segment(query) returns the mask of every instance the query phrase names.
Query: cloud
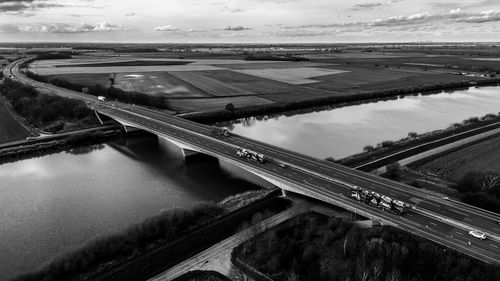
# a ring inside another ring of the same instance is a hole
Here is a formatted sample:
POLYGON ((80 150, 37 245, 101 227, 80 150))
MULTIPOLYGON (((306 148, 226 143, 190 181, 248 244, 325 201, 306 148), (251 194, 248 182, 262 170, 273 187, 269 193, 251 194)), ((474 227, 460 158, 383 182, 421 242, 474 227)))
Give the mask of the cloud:
POLYGON ((105 22, 100 22, 102 23, 92 24, 83 23, 80 25, 72 25, 64 23, 46 23, 34 24, 22 25, 4 24, 0 24, 0 32, 7 33, 73 33, 96 32, 125 31, 129 30, 121 25, 116 25, 105 22))
POLYGON ((457 22, 470 23, 480 23, 500 21, 500 11, 493 10, 473 13, 468 13, 459 9, 454 9, 444 13, 432 14, 429 12, 420 13, 408 15, 402 15, 368 21, 349 22, 341 23, 315 24, 296 26, 290 26, 284 27, 284 29, 311 28, 338 28, 342 29, 354 27, 370 29, 368 28, 387 27, 410 26, 428 24, 442 25, 447 24, 452 24, 457 22))
POLYGON ((367 3, 362 3, 354 5, 353 8, 353 9, 357 10, 364 9, 372 9, 378 7, 384 6, 386 4, 379 2, 365 2, 367 3))
POLYGON ((460 18, 457 18, 457 21, 460 21, 470 23, 478 23, 491 22, 500 21, 500 11, 491 10, 489 11, 484 11, 477 15, 470 15, 464 14, 464 16, 460 18))
POLYGON ((161 26, 153 28, 154 31, 164 31, 168 32, 175 31, 179 30, 179 28, 171 25, 164 25, 166 26, 161 26))
POLYGON ((42 0, 17 1, 9 0, 0 0, 0 12, 19 12, 27 10, 33 11, 50 8, 66 7, 67 6, 62 4, 56 3, 48 3, 42 0))
POLYGON ((227 26, 222 30, 229 31, 239 31, 250 30, 252 29, 247 27, 241 26, 236 26, 230 27, 232 26, 227 26))

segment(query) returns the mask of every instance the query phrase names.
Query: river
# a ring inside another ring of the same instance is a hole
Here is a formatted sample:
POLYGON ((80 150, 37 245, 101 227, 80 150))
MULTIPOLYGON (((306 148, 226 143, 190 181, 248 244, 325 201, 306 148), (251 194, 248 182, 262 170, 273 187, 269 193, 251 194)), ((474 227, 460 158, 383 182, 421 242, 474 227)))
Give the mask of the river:
POLYGON ((445 128, 452 124, 474 116, 483 116, 489 113, 497 114, 500 110, 500 86, 491 86, 429 95, 409 96, 401 98, 321 110, 315 112, 246 118, 227 123, 218 124, 229 127, 234 133, 318 158, 332 157, 337 159, 361 152, 366 145, 376 145, 385 140, 398 140, 407 136, 409 132, 423 133, 445 128))
MULTIPOLYGON (((199 201, 208 200, 217 201, 231 194, 257 187, 236 177, 246 173, 207 157, 185 163, 180 156, 179 150, 163 142, 158 143, 154 138, 131 139, 125 144, 114 143, 82 148, 0 165, 0 280, 34 269, 61 251, 77 246, 96 236, 113 232, 150 216, 158 214, 161 210, 176 207, 188 207, 199 201)), ((472 116, 479 116, 500 111, 500 87, 484 87, 422 96, 414 96, 321 110, 307 113, 290 113, 268 117, 248 118, 225 124, 238 134, 320 158, 331 156, 338 158, 360 152, 366 144, 375 145, 384 140, 395 140, 405 137, 410 131, 420 133, 443 128, 472 116)))
POLYGON ((216 159, 206 157, 184 163, 179 150, 154 138, 140 138, 127 141, 127 145, 115 143, 79 148, 54 154, 0 165, 0 280, 5 280, 17 274, 36 269, 44 262, 60 252, 79 245, 96 236, 113 232, 157 214, 162 210, 177 207, 189 207, 200 201, 218 201, 232 194, 238 193, 257 187, 247 182, 236 178, 233 173, 221 168, 216 159))

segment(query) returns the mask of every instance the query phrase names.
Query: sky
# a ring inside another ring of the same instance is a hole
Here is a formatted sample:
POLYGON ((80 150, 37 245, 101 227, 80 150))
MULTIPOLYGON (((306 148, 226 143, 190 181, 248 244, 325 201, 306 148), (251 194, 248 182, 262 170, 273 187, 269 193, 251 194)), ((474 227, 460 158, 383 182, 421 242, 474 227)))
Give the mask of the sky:
POLYGON ((106 42, 129 43, 332 43, 355 42, 483 41, 500 41, 500 0, 309 0, 104 0, 28 0, 22 1, 0 0, 0 42, 106 42))

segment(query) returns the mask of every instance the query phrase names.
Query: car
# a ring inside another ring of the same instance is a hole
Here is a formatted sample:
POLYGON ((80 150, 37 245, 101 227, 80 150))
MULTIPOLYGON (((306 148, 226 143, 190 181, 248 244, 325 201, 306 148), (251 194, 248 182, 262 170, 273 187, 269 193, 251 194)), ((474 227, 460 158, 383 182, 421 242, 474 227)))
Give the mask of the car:
POLYGON ((287 166, 283 163, 278 163, 278 165, 282 168, 286 168, 287 166))
POLYGON ((475 231, 471 230, 470 232, 469 230, 469 235, 479 239, 484 240, 486 239, 486 235, 483 233, 479 231, 475 231))

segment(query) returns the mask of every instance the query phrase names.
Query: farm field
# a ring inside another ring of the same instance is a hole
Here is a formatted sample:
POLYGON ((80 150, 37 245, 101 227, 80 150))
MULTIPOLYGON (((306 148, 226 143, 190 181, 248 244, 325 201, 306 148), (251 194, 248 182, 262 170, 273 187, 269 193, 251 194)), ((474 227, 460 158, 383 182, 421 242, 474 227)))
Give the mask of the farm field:
POLYGON ((177 110, 182 111, 211 111, 224 110, 225 106, 229 103, 233 103, 234 107, 244 107, 258 105, 272 104, 273 102, 267 99, 253 96, 241 96, 237 97, 208 98, 182 99, 171 99, 169 102, 171 106, 177 110))
POLYGON ((135 60, 131 61, 122 61, 112 62, 92 63, 82 64, 62 65, 58 65, 55 67, 102 67, 123 66, 145 66, 168 65, 185 65, 191 63, 190 61, 166 60, 165 61, 159 60, 135 60))
POLYGON ((189 97, 202 97, 209 96, 199 89, 166 72, 144 72, 142 73, 133 73, 135 74, 120 73, 115 75, 115 82, 114 87, 127 91, 132 91, 157 95, 163 95, 170 98, 189 97))
POLYGON ((500 136, 497 136, 469 146, 452 152, 418 166, 417 169, 431 172, 452 181, 459 181, 468 171, 480 171, 478 172, 492 171, 500 174, 500 160, 498 156, 500 155, 500 136))
POLYGON ((307 96, 311 93, 322 92, 322 91, 314 89, 310 89, 273 80, 265 79, 255 76, 228 70, 222 70, 218 71, 204 71, 202 72, 204 76, 222 81, 228 85, 234 86, 241 89, 251 91, 260 96, 273 95, 282 94, 280 95, 301 94, 307 96))
POLYGON ((23 140, 27 137, 33 135, 20 124, 12 115, 5 105, 1 101, 0 103, 0 143, 4 143, 14 141, 23 140))
POLYGON ((170 71, 169 73, 174 76, 198 88, 212 96, 216 97, 225 96, 234 96, 251 95, 255 95, 255 93, 232 86, 222 81, 205 76, 200 72, 192 71, 194 72, 180 72, 170 71))
POLYGON ((93 67, 77 67, 73 66, 63 67, 30 67, 31 71, 39 75, 58 75, 62 74, 83 73, 91 73, 95 74, 100 73, 129 73, 146 72, 169 71, 191 71, 214 70, 219 70, 224 69, 216 66, 199 64, 190 64, 186 65, 181 65, 157 66, 136 66, 132 67, 124 66, 93 67))
POLYGON ((256 69, 234 70, 238 72, 263 78, 282 82, 294 85, 298 85, 315 83, 320 81, 314 79, 310 79, 310 78, 322 76, 333 75, 348 72, 344 70, 338 70, 322 68, 314 67, 296 67, 294 68, 266 68, 256 69))
POLYGON ((98 73, 94 74, 90 73, 91 74, 71 74, 49 75, 45 76, 50 79, 55 79, 55 78, 59 79, 66 80, 72 83, 79 84, 87 86, 101 85, 104 86, 108 84, 110 75, 109 73, 98 73))

